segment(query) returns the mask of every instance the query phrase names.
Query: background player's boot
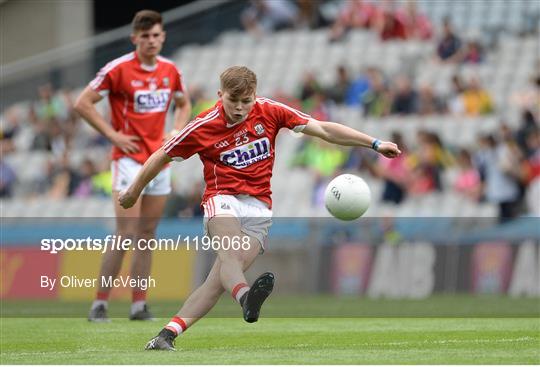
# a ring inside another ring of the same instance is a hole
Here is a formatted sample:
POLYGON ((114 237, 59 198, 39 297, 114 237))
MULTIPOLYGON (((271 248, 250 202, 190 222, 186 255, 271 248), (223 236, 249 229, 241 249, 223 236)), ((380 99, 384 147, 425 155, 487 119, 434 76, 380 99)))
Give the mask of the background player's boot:
POLYGON ((110 322, 110 320, 107 316, 107 310, 105 306, 104 305, 100 305, 91 309, 88 316, 88 321, 95 322, 110 322))
POLYGON ((143 308, 140 310, 134 313, 130 314, 129 318, 130 320, 149 321, 155 321, 155 319, 152 314, 149 310, 148 306, 145 304, 143 308))
POLYGON ((174 344, 175 339, 176 335, 171 331, 167 329, 162 329, 158 335, 150 340, 145 346, 145 350, 159 350, 176 351, 174 344))
POLYGON ((246 322, 251 323, 258 321, 261 306, 266 299, 271 293, 273 289, 275 279, 274 274, 267 272, 257 278, 246 295, 246 297, 242 305, 243 309, 243 317, 246 322))

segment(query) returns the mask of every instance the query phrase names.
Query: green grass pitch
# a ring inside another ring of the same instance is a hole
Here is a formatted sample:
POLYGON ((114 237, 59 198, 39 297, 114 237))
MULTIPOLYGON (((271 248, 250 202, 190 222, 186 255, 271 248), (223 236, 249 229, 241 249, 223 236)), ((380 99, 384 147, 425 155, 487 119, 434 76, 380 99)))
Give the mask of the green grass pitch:
MULTIPOLYGON (((17 312, 25 313, 33 307, 28 303, 2 303, 0 351, 2 364, 540 364, 540 336, 539 299, 517 300, 465 297, 437 297, 424 301, 372 301, 364 299, 340 299, 332 297, 304 297, 295 299, 276 297, 268 301, 268 315, 252 325, 243 322, 236 307, 229 309, 230 300, 222 300, 213 316, 204 319, 176 341, 177 352, 148 352, 143 350, 144 345, 169 319, 164 317, 155 322, 130 322, 124 317, 115 319, 109 324, 92 324, 82 318, 40 317, 20 317, 17 312), (314 304, 321 305, 320 313, 333 304, 341 314, 356 317, 291 317, 286 313, 292 304, 305 304, 307 310, 315 312, 317 308, 314 304), (370 317, 358 317, 353 311, 358 309, 370 317), (453 302, 455 314, 445 313, 443 305, 450 311, 453 302), (458 311, 460 307, 472 316, 466 317, 458 311), (493 312, 486 312, 485 307, 491 303, 493 312), (436 317, 435 309, 439 308, 442 317, 436 317), (275 317, 279 311, 288 317, 275 317)), ((85 314, 89 306, 85 304, 56 305, 55 309, 68 306, 85 314)), ((154 304, 154 310, 169 312, 169 308, 177 308, 172 303, 154 304)), ((121 304, 112 309, 125 312, 127 304, 121 304)))

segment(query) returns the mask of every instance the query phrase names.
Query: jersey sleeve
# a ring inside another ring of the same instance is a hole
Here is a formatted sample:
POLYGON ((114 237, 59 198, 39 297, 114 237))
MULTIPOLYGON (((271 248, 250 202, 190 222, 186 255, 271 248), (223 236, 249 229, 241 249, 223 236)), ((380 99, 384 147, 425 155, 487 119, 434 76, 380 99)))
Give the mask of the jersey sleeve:
POLYGON ((308 122, 311 118, 311 116, 286 105, 272 100, 267 100, 266 104, 270 114, 273 118, 277 124, 278 128, 286 128, 292 130, 296 132, 300 132, 304 129, 308 122))
POLYGON ((119 78, 119 69, 111 67, 110 63, 102 68, 96 75, 96 77, 88 84, 92 89, 102 95, 102 96, 106 96, 109 92, 113 92, 118 78, 119 78))
POLYGON ((192 122, 186 125, 184 129, 166 142, 163 146, 164 151, 172 160, 179 161, 187 159, 193 155, 198 153, 202 147, 201 140, 197 130, 193 129, 194 125, 194 120, 192 122))

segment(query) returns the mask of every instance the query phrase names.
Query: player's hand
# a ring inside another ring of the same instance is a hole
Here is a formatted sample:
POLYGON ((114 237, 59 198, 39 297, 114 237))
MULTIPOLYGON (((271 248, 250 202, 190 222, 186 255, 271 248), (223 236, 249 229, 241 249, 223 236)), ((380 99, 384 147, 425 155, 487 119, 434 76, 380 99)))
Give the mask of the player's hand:
POLYGON ((120 149, 125 153, 135 153, 141 150, 137 142, 141 140, 141 138, 137 136, 132 135, 128 135, 118 132, 116 132, 111 139, 112 143, 120 149))
POLYGON ((120 193, 118 199, 119 204, 125 209, 131 208, 137 201, 139 196, 139 195, 134 194, 130 189, 128 189, 121 192, 120 193))
POLYGON ((381 143, 378 147, 377 152, 383 155, 388 158, 394 158, 400 155, 401 153, 400 149, 398 148, 397 144, 390 142, 381 142, 381 143))

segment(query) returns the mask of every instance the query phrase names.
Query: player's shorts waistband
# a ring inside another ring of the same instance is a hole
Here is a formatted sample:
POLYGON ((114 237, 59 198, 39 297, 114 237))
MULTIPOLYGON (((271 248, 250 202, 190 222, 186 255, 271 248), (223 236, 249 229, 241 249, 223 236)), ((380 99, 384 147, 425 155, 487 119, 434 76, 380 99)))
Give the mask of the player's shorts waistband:
POLYGON ((218 194, 210 196, 206 199, 204 203, 208 202, 210 200, 215 197, 224 196, 230 196, 235 198, 241 202, 245 203, 246 204, 258 206, 263 206, 267 209, 271 209, 270 208, 269 204, 264 201, 257 198, 251 195, 245 194, 218 194))

